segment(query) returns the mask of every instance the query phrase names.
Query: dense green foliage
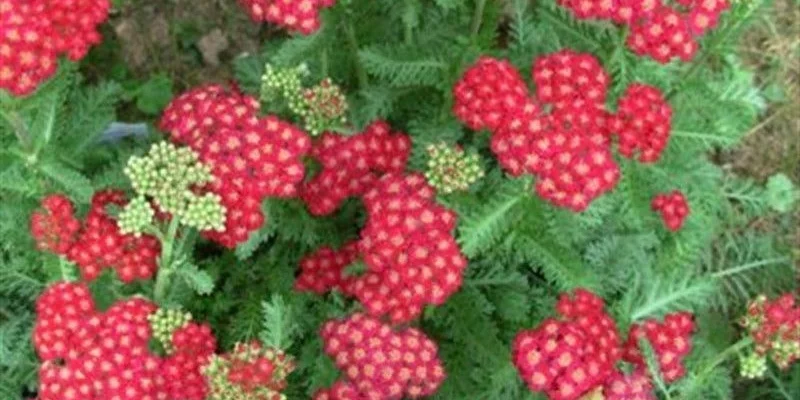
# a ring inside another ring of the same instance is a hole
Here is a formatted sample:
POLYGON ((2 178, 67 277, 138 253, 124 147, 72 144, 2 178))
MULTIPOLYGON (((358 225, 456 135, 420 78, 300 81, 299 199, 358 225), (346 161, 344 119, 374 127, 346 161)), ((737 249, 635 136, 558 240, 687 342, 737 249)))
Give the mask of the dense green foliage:
MULTIPOLYGON (((414 139, 409 169, 424 171, 431 143, 456 143, 481 156, 486 175, 467 192, 442 195, 437 200, 458 212, 457 239, 469 261, 463 287, 441 307, 427 309, 416 324, 438 343, 448 376, 435 399, 539 399, 525 388, 510 361, 510 342, 518 331, 532 327, 551 314, 559 292, 579 287, 589 288, 605 298, 622 331, 636 321, 683 309, 695 312, 699 327, 686 378, 673 385, 656 385, 662 399, 775 398, 800 398, 800 368, 772 372, 769 383, 742 383, 735 362, 739 336, 734 321, 756 293, 774 294, 794 289, 795 275, 790 255, 773 234, 752 221, 787 211, 778 199, 786 185, 761 186, 715 165, 713 151, 734 147, 758 120, 767 102, 735 51, 738 38, 769 6, 768 0, 739 1, 724 15, 718 28, 703 39, 699 56, 692 62, 662 65, 630 53, 623 45, 623 32, 611 24, 578 22, 551 1, 353 0, 326 11, 322 29, 314 35, 278 37, 266 42, 261 53, 238 58, 233 66, 241 89, 258 97, 265 63, 287 68, 306 63, 312 83, 328 77, 343 88, 350 102, 349 119, 355 132, 376 118, 384 118, 414 139), (565 48, 594 53, 612 76, 611 104, 631 81, 647 82, 667 92, 674 114, 671 141, 660 162, 647 166, 620 157, 623 178, 616 189, 579 214, 553 207, 531 192, 531 179, 506 177, 489 151, 487 132, 470 132, 452 115, 452 87, 466 67, 482 54, 508 58, 526 75, 535 56, 565 48), (685 192, 693 211, 682 231, 669 233, 649 207, 652 195, 677 188, 685 192)), ((30 342, 35 298, 49 282, 75 275, 73 268, 53 255, 37 252, 27 230, 28 219, 43 195, 60 191, 70 196, 83 213, 94 190, 109 187, 131 188, 123 170, 130 156, 143 154, 164 136, 153 127, 148 137, 108 141, 101 135, 115 116, 123 91, 114 81, 85 86, 75 66, 62 61, 60 73, 30 98, 13 99, 0 92, 0 283, 0 398, 17 399, 35 389, 37 361, 30 342)), ((270 199, 263 204, 268 223, 233 252, 191 236, 193 249, 173 258, 178 275, 165 302, 190 310, 195 320, 210 322, 224 350, 241 341, 257 338, 282 346, 299 361, 286 393, 290 399, 308 398, 318 388, 332 384, 339 372, 323 354, 318 330, 323 321, 355 311, 360 306, 336 293, 323 296, 298 293, 292 290, 299 259, 323 245, 338 245, 357 236, 363 221, 363 206, 351 200, 337 214, 324 218, 311 217, 300 200, 270 199)), ((100 305, 134 293, 152 294, 153 281, 124 285, 108 272, 91 285, 100 305)))

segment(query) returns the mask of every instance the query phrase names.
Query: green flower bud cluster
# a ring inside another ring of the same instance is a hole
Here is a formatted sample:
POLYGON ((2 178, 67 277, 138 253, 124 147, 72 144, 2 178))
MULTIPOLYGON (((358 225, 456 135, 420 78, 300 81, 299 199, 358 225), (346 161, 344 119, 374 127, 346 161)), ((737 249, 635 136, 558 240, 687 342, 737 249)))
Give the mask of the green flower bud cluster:
POLYGON ((342 125, 347 122, 346 115, 349 106, 347 100, 340 87, 332 82, 329 78, 325 78, 317 85, 304 91, 305 109, 302 115, 305 123, 305 128, 312 136, 316 136, 327 130, 337 125, 342 125))
POLYGON ((173 333, 190 322, 193 319, 190 313, 174 309, 159 308, 155 313, 149 315, 148 317, 153 333, 153 337, 161 343, 168 355, 173 352, 172 339, 173 333))
POLYGON ((118 226, 122 234, 133 234, 138 237, 152 223, 155 213, 147 199, 142 196, 139 196, 130 201, 118 216, 117 221, 118 226))
POLYGON ((148 154, 142 157, 132 156, 124 172, 130 178, 134 190, 139 194, 139 198, 129 204, 122 213, 125 221, 119 226, 127 232, 140 233, 152 219, 152 208, 149 213, 151 217, 147 219, 148 212, 144 209, 145 205, 150 206, 144 198, 151 198, 160 209, 176 217, 181 223, 199 230, 224 230, 225 216, 226 211, 218 195, 208 193, 200 196, 194 192, 193 188, 207 184, 214 179, 209 167, 200 162, 196 153, 186 147, 178 147, 168 142, 161 142, 152 146, 148 154))
POLYGON ((308 73, 307 67, 303 64, 295 68, 277 68, 268 63, 265 67, 265 72, 262 78, 261 101, 267 103, 281 97, 286 103, 290 112, 303 119, 305 128, 312 136, 316 136, 327 130, 346 123, 346 114, 349 108, 347 100, 340 87, 327 78, 323 79, 319 84, 309 88, 304 87, 302 80, 308 73))
POLYGON ((280 350, 262 347, 260 343, 255 342, 249 344, 237 343, 231 353, 223 355, 213 355, 203 371, 209 384, 209 400, 262 400, 287 399, 286 395, 280 392, 285 388, 288 375, 295 369, 295 361, 280 350), (229 380, 231 371, 235 368, 267 361, 272 365, 273 369, 269 384, 247 388, 240 384, 229 380))
POLYGON ((425 175, 429 183, 442 193, 447 194, 457 191, 466 191, 474 183, 484 176, 484 172, 478 154, 467 154, 459 147, 451 147, 443 142, 438 144, 432 144, 427 147, 429 158, 425 175))
POLYGON ((268 62, 265 66, 265 71, 262 77, 261 97, 261 101, 267 103, 271 102, 277 97, 281 97, 286 101, 291 112, 298 115, 302 113, 305 107, 305 103, 303 97, 304 88, 302 82, 302 78, 308 74, 308 68, 303 64, 295 68, 276 68, 268 62))
POLYGON ((754 352, 744 356, 740 356, 740 372, 741 376, 747 379, 762 379, 767 371, 767 361, 766 357, 754 352))

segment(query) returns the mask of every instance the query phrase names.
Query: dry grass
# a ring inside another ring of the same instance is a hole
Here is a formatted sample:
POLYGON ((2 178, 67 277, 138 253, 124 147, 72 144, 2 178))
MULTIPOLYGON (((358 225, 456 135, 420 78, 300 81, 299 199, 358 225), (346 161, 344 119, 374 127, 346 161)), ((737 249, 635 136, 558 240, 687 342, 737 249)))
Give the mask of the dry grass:
MULTIPOLYGON (((756 70, 759 83, 766 90, 782 94, 782 98, 770 104, 761 121, 749 133, 741 145, 724 157, 737 173, 762 181, 776 173, 783 173, 790 177, 796 184, 800 185, 800 0, 775 0, 770 14, 756 27, 747 34, 741 45, 742 54, 746 62, 756 70)), ((793 215, 785 216, 790 220, 771 224, 793 249, 798 270, 798 282, 800 282, 800 203, 793 215)))
POLYGON ((775 0, 771 14, 766 16, 762 22, 747 34, 742 43, 741 49, 745 61, 757 71, 757 78, 761 87, 773 93, 782 93, 782 99, 771 103, 760 123, 749 132, 743 144, 729 155, 728 160, 737 172, 761 180, 779 172, 785 173, 793 179, 795 183, 800 183, 800 3, 796 0, 775 0))

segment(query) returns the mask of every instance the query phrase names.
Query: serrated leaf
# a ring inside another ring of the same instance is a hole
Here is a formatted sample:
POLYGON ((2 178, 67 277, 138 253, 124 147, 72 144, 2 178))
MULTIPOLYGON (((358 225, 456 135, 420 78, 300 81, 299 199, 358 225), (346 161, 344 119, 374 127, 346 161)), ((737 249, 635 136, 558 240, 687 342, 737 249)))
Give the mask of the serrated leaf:
POLYGON ((215 286, 214 279, 205 271, 201 270, 195 265, 187 261, 178 262, 178 266, 176 269, 176 273, 192 290, 201 295, 207 295, 213 292, 215 286))
POLYGON ((70 194, 78 201, 82 203, 88 203, 92 196, 94 191, 91 181, 81 173, 62 163, 57 161, 43 161, 39 166, 39 170, 46 176, 50 178, 61 186, 66 192, 70 194))
POLYGON ((294 313, 291 306, 284 301, 283 297, 278 294, 273 294, 269 302, 266 301, 262 302, 263 316, 263 328, 259 336, 263 344, 269 347, 285 350, 293 345, 293 337, 298 330, 298 326, 295 320, 294 313))

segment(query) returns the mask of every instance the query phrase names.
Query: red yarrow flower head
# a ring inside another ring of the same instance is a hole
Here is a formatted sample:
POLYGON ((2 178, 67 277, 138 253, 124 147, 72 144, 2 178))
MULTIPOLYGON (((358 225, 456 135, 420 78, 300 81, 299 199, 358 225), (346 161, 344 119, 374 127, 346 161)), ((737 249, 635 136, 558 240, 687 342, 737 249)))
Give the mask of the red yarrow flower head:
POLYGON ((658 161, 669 140, 671 125, 672 110, 659 89, 645 84, 635 83, 628 87, 619 102, 618 111, 612 122, 611 130, 617 133, 619 138, 619 150, 621 154, 629 158, 634 158, 644 163, 652 163, 658 161))
POLYGON ((323 326, 320 333, 324 343, 324 351, 331 357, 342 372, 342 377, 332 388, 319 391, 313 397, 318 400, 333 399, 373 399, 398 400, 402 398, 421 398, 434 394, 445 378, 445 372, 438 355, 438 349, 435 343, 417 329, 411 328, 396 331, 374 318, 361 314, 354 314, 345 319, 327 321, 323 326))
POLYGON ((604 107, 611 78, 593 55, 564 50, 539 57, 534 61, 532 76, 536 86, 536 99, 530 99, 527 88, 516 69, 507 62, 484 58, 468 70, 454 88, 456 100, 454 111, 459 119, 473 129, 488 128, 491 132, 491 148, 503 169, 515 176, 530 174, 537 177, 536 191, 541 197, 558 206, 580 212, 586 209, 594 199, 613 189, 620 179, 620 170, 611 152, 610 130, 620 123, 604 107), (538 104, 549 111, 543 113, 538 104))
POLYGON ((73 0, 69 1, 51 0, 44 0, 46 13, 45 17, 50 19, 55 33, 54 42, 58 52, 66 54, 71 61, 80 61, 88 52, 89 48, 100 43, 102 39, 97 27, 107 20, 111 4, 109 0, 73 0))
POLYGON ((225 231, 204 231, 205 236, 224 246, 232 248, 248 239, 251 232, 259 229, 266 220, 260 206, 266 197, 290 198, 299 195, 299 188, 305 172, 301 157, 310 150, 311 142, 307 134, 295 126, 270 115, 262 117, 258 115, 259 104, 256 99, 218 85, 211 85, 195 89, 179 96, 170 103, 163 114, 159 127, 170 134, 173 142, 187 144, 198 153, 202 162, 210 166, 215 179, 209 186, 200 190, 208 190, 219 195, 226 210, 225 231))
POLYGON ((455 227, 456 214, 434 202, 435 191, 421 175, 386 174, 375 182, 370 190, 364 194, 363 201, 367 210, 367 220, 359 241, 349 243, 339 250, 324 248, 301 260, 301 273, 295 285, 297 290, 322 293, 335 288, 358 299, 369 314, 375 316, 387 315, 393 323, 409 322, 419 315, 426 304, 440 305, 460 288, 467 261, 461 252, 452 232, 455 227), (360 275, 347 275, 345 268, 360 259, 366 268, 360 275))
POLYGON ((570 10, 577 19, 588 19, 611 20, 619 24, 627 25, 631 30, 627 38, 627 45, 636 54, 649 56, 661 63, 666 63, 676 57, 689 62, 697 51, 699 37, 717 25, 720 14, 730 7, 728 0, 678 0, 674 6, 666 4, 663 0, 557 0, 560 5, 570 10))
POLYGON ((345 381, 339 380, 334 383, 330 388, 323 388, 318 390, 312 397, 313 400, 363 400, 365 397, 359 393, 357 389, 351 384, 345 381))
POLYGON ((55 33, 49 18, 45 3, 40 0, 25 1, 17 0, 0 0, 0 89, 4 89, 16 96, 24 96, 33 92, 39 84, 53 76, 57 69, 57 50, 53 40, 55 33))
POLYGON ((290 31, 297 32, 307 35, 312 34, 320 28, 320 18, 319 14, 322 9, 331 7, 336 4, 336 0, 239 0, 240 5, 245 8, 252 19, 257 22, 269 22, 280 26, 290 31))
POLYGON ((208 384, 202 373, 202 368, 207 365, 216 348, 216 339, 208 325, 190 322, 174 332, 172 338, 173 353, 164 360, 163 369, 166 381, 165 388, 171 399, 205 400, 209 391, 208 384))
POLYGON ((557 110, 569 107, 596 107, 603 110, 608 89, 610 78, 597 59, 592 54, 580 53, 567 49, 537 58, 533 63, 532 78, 536 85, 536 93, 538 101, 551 105, 557 110))
POLYGON ((74 244, 78 233, 81 227, 80 221, 74 215, 74 206, 66 196, 56 194, 47 196, 41 200, 42 209, 36 211, 31 215, 30 224, 30 230, 39 250, 52 252, 59 255, 66 255, 74 244))
POLYGON ((572 295, 565 293, 561 295, 556 308, 563 318, 559 319, 547 319, 534 329, 520 332, 515 339, 512 349, 512 359, 521 377, 532 391, 544 391, 551 399, 571 400, 580 398, 609 379, 622 353, 616 324, 605 311, 605 304, 601 298, 585 289, 576 289, 572 295))
POLYGON ((621 24, 625 23, 629 23, 648 16, 658 7, 662 5, 661 0, 584 0, 558 0, 559 5, 570 10, 577 19, 596 19, 600 20, 609 19, 621 24))
POLYGON ((213 138, 217 132, 225 128, 236 130, 243 130, 254 127, 258 122, 259 103, 255 98, 243 94, 234 89, 230 90, 221 85, 206 85, 191 90, 180 95, 172 100, 165 109, 159 123, 159 129, 169 133, 173 142, 187 145, 197 152, 202 151, 205 140, 213 138))
POLYGON ((55 0, 0 0, 0 89, 4 89, 16 96, 24 96, 33 92, 41 83, 54 75, 58 65, 57 56, 62 53, 74 62, 84 58, 90 47, 102 41, 96 27, 107 19, 110 6, 109 0, 74 0, 66 2, 55 0))
POLYGON ((601 363, 584 350, 588 340, 584 331, 573 322, 560 321, 549 319, 542 322, 536 329, 519 332, 515 339, 512 348, 512 359, 520 375, 531 391, 542 391, 550 398, 556 400, 576 400, 595 387, 603 383, 612 370, 603 367, 601 363))
POLYGON ((694 318, 693 314, 686 312, 679 312, 666 315, 664 321, 660 323, 654 320, 646 320, 645 322, 632 325, 629 332, 628 339, 625 345, 623 359, 643 369, 647 367, 638 342, 644 339, 648 340, 652 347, 662 375, 665 382, 670 383, 682 378, 685 374, 684 359, 692 350, 692 338, 695 328, 694 318))
POLYGON ((110 205, 123 206, 127 203, 124 193, 116 190, 103 190, 95 193, 92 199, 90 210, 82 224, 74 215, 74 207, 67 197, 59 195, 46 196, 42 202, 42 210, 34 212, 31 217, 31 234, 36 241, 38 249, 52 252, 65 257, 77 265, 84 280, 91 281, 97 278, 104 269, 114 269, 121 280, 128 283, 138 279, 147 279, 154 275, 157 268, 157 260, 160 253, 160 242, 152 235, 125 235, 121 233, 115 220, 109 216, 106 207, 110 205))
POLYGON ((91 281, 97 278, 104 269, 114 269, 121 281, 128 283, 138 279, 148 279, 154 275, 158 267, 158 258, 160 254, 160 242, 154 237, 150 235, 142 235, 138 237, 132 234, 126 235, 121 233, 115 220, 110 217, 106 209, 109 205, 124 206, 127 202, 124 193, 118 190, 105 190, 96 192, 92 199, 90 210, 86 217, 81 231, 75 243, 69 250, 67 258, 78 266, 84 280, 91 281))
POLYGON ((304 257, 300 262, 301 272, 294 285, 295 290, 313 292, 321 295, 335 289, 343 293, 348 294, 355 277, 345 275, 345 269, 359 257, 358 241, 353 241, 347 243, 338 250, 325 246, 313 253, 304 257))
POLYGON ((307 205, 313 215, 326 215, 335 211, 347 197, 363 195, 383 173, 400 173, 405 169, 411 149, 411 140, 406 134, 398 132, 392 133, 389 125, 385 121, 377 120, 365 128, 364 132, 349 136, 343 136, 332 133, 324 133, 311 149, 311 156, 321 164, 322 170, 301 187, 301 197, 307 205))
POLYGON ((605 400, 656 400, 657 398, 653 392, 653 386, 650 378, 646 375, 637 371, 629 375, 625 375, 619 372, 614 374, 605 384, 602 392, 605 400))
POLYGON ((434 202, 435 191, 420 174, 404 175, 387 174, 379 180, 371 190, 365 194, 364 201, 368 214, 367 224, 362 231, 359 247, 368 271, 354 282, 351 291, 365 306, 371 315, 388 315, 393 322, 405 322, 417 317, 426 304, 442 305, 446 299, 460 288, 467 263, 452 234, 456 221, 456 214, 434 202))
POLYGON ((529 100, 528 87, 515 67, 506 60, 499 60, 488 57, 482 57, 464 73, 453 89, 454 100, 454 113, 465 125, 474 130, 488 129, 494 131, 500 127, 506 115, 519 112, 527 108, 529 113, 538 114, 538 107, 529 100))
POLYGON ((216 346, 209 327, 190 323, 173 334, 173 344, 177 350, 169 358, 165 359, 151 353, 148 347, 153 334, 148 318, 158 309, 154 304, 144 298, 133 298, 118 301, 103 313, 97 310, 88 288, 82 283, 59 282, 48 287, 37 300, 37 315, 34 330, 34 346, 42 361, 39 370, 39 399, 44 400, 87 399, 91 400, 128 399, 204 400, 207 393, 207 384, 199 372, 216 346))
POLYGON ((659 213, 666 227, 673 232, 680 230, 689 214, 690 210, 686 197, 682 192, 676 190, 669 193, 658 194, 653 198, 651 206, 653 210, 659 213))

